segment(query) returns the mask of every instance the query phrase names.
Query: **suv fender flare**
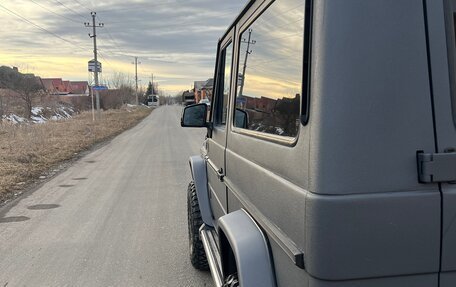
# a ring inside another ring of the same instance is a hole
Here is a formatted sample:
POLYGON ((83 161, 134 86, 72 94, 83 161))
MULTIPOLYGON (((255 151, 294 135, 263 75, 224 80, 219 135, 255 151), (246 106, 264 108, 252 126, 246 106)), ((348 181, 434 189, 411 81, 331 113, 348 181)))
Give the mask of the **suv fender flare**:
MULTIPOLYGON (((240 286, 245 287, 255 287, 259 286, 266 287, 276 287, 275 276, 272 259, 270 253, 267 240, 262 231, 251 217, 245 210, 242 209, 226 215, 218 219, 218 224, 219 236, 223 232, 231 247, 235 257, 237 270, 240 286)), ((231 274, 224 274, 225 277, 231 274)), ((226 248, 226 246, 221 246, 221 248, 226 248)))
POLYGON ((214 226, 208 193, 208 188, 206 163, 200 155, 190 157, 189 161, 192 177, 195 184, 197 196, 201 214, 202 219, 205 224, 212 227, 214 226))

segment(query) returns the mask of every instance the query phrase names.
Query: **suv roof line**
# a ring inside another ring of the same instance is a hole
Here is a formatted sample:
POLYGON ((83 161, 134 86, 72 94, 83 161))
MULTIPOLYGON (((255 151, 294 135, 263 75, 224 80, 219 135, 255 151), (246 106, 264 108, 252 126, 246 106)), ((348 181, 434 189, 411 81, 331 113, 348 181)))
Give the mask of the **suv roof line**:
POLYGON ((233 27, 237 26, 236 25, 242 17, 246 14, 249 9, 256 1, 257 0, 250 0, 244 7, 241 11, 237 16, 234 21, 230 24, 228 28, 223 35, 218 41, 220 42, 223 39, 229 34, 233 27))

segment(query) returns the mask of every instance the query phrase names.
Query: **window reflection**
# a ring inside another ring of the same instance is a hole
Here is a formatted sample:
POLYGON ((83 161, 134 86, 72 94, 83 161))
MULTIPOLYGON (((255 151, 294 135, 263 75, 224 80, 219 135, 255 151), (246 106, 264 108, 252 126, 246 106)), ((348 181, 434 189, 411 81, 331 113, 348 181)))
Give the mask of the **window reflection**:
POLYGON ((231 78, 232 56, 232 45, 231 43, 226 47, 225 52, 224 74, 223 102, 222 113, 222 118, 221 122, 222 124, 226 124, 228 102, 229 94, 230 96, 231 84, 231 78))
POLYGON ((298 134, 301 102, 304 19, 305 0, 277 0, 257 19, 243 33, 241 37, 238 83, 238 91, 236 100, 235 119, 247 118, 249 122, 235 121, 235 126, 261 132, 290 137, 294 137, 298 134))

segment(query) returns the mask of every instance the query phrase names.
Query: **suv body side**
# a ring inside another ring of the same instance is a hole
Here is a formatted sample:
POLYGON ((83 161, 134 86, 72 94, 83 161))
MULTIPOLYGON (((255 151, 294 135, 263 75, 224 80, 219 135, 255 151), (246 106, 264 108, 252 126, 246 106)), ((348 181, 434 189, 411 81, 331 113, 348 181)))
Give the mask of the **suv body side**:
MULTIPOLYGON (((239 209, 246 210, 267 238, 277 286, 440 286, 450 286, 456 282, 456 252, 451 243, 455 237, 452 218, 456 209, 452 207, 454 192, 453 185, 436 183, 424 184, 417 180, 417 151, 438 152, 456 146, 456 136, 451 105, 449 73, 444 11, 447 1, 409 0, 378 0, 370 1, 348 0, 302 0, 305 9, 303 58, 295 64, 302 65, 301 120, 296 136, 288 138, 251 131, 235 126, 235 115, 238 103, 239 81, 248 81, 244 74, 240 80, 244 58, 241 47, 244 33, 274 5, 288 0, 250 1, 219 44, 231 42, 234 46, 227 119, 224 129, 225 145, 219 140, 220 155, 218 161, 223 168, 222 181, 211 161, 211 148, 203 154, 208 163, 208 186, 219 186, 220 192, 210 191, 215 221, 239 209), (443 236, 442 230, 448 230, 448 237, 443 236)), ((218 249, 230 249, 223 240, 218 249)), ((217 102, 212 107, 214 116, 217 102)))

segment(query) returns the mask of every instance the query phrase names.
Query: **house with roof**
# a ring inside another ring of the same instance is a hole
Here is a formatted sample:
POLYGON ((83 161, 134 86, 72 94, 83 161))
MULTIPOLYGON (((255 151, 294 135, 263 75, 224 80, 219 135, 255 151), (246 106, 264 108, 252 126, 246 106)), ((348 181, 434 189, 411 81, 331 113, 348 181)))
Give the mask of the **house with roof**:
POLYGON ((45 91, 51 95, 55 95, 62 96, 62 95, 69 96, 89 96, 89 85, 87 81, 66 81, 61 78, 41 78, 41 82, 43 87, 44 87, 45 91))
POLYGON ((204 85, 206 81, 194 81, 194 86, 195 102, 198 103, 202 98, 201 92, 204 85))
POLYGON ((70 86, 71 94, 76 95, 87 95, 87 97, 90 93, 90 90, 89 85, 87 81, 70 81, 70 86))
POLYGON ((210 80, 209 78, 203 86, 202 89, 202 97, 203 99, 206 98, 212 101, 213 89, 214 84, 214 80, 211 78, 210 80))
POLYGON ((196 103, 199 103, 202 99, 206 99, 206 98, 210 100, 212 99, 213 88, 214 82, 212 78, 205 81, 195 81, 194 83, 194 87, 195 99, 196 103))
POLYGON ((68 86, 64 86, 64 81, 60 78, 41 78, 41 81, 43 86, 46 91, 47 92, 52 95, 66 95, 70 92, 67 91, 68 86))

